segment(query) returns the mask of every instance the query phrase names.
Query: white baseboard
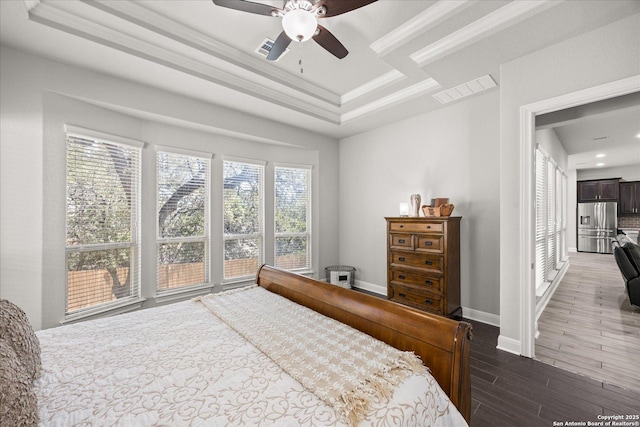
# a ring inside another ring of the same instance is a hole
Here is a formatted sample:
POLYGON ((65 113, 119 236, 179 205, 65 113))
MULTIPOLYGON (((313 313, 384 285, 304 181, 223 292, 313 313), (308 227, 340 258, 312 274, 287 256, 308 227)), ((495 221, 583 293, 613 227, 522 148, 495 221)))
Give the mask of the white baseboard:
POLYGON ((568 252, 573 252, 577 253, 577 247, 569 247, 568 250, 568 252))
POLYGON ((387 290, 386 286, 371 283, 359 280, 355 280, 353 287, 375 293, 387 297, 387 290))
POLYGON ((504 351, 518 355, 521 355, 521 345, 520 341, 515 339, 499 335, 498 338, 498 343, 496 348, 504 351))
POLYGON ((500 316, 495 314, 473 309, 472 308, 462 307, 463 317, 472 320, 487 324, 498 327, 500 326, 500 316))

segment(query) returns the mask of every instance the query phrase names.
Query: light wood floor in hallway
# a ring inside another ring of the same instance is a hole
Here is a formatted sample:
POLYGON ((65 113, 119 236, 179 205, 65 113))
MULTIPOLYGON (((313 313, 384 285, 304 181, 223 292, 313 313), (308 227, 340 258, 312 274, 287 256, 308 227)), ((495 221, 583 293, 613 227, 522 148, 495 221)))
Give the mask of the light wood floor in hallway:
POLYGON ((640 391, 640 308, 630 306, 622 278, 612 254, 570 253, 570 266, 538 322, 540 335, 536 341, 535 358, 543 362, 607 383, 635 391, 640 391))

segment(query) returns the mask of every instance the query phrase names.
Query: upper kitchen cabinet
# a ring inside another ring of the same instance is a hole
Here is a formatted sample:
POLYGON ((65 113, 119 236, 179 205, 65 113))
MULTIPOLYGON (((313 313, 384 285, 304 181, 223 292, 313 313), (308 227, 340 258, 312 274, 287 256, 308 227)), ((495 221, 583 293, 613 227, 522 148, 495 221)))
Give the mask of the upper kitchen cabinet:
POLYGON ((578 181, 577 185, 578 203, 590 202, 609 201, 617 202, 619 198, 619 178, 614 179, 598 180, 578 181))
POLYGON ((640 214, 640 180, 635 182, 620 182, 619 187, 620 196, 619 209, 619 214, 640 214))

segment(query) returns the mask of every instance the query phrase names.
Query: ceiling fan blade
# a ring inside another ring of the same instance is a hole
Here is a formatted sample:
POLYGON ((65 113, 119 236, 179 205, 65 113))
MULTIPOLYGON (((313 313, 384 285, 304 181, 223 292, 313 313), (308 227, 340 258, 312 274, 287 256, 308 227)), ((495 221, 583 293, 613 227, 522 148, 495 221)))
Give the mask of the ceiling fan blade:
POLYGON ((276 13, 281 9, 263 4, 242 0, 211 0, 215 5, 245 12, 268 16, 272 16, 275 11, 276 13))
POLYGON ((321 46, 329 52, 335 56, 340 59, 344 58, 348 53, 348 51, 336 37, 325 28, 318 24, 317 29, 317 34, 313 36, 313 39, 321 46))
POLYGON ((274 42, 272 47, 267 57, 267 60, 273 61, 278 59, 287 48, 291 42, 291 39, 287 36, 285 32, 283 31, 274 42))
POLYGON ((326 10, 325 14, 318 17, 330 17, 339 15, 363 7, 378 0, 321 0, 315 4, 314 3, 313 10, 323 6, 326 10))

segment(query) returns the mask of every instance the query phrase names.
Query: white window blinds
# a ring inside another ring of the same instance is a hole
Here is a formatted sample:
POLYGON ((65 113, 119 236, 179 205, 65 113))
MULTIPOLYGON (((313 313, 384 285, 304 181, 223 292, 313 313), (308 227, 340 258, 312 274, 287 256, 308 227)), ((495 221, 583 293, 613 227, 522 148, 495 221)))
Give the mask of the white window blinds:
POLYGON ((289 270, 307 270, 311 268, 311 232, 310 228, 311 208, 311 168, 285 167, 275 166, 275 266, 289 270))
POLYGON ((547 256, 545 269, 546 271, 546 279, 549 280, 555 270, 556 264, 556 241, 555 237, 556 211, 556 205, 558 202, 556 198, 555 173, 555 163, 548 158, 547 177, 547 256))
POLYGON ((535 199, 535 207, 536 217, 535 222, 536 226, 535 231, 535 259, 536 289, 540 288, 545 281, 546 250, 547 210, 547 194, 546 190, 547 164, 545 156, 540 150, 536 150, 535 180, 536 184, 535 199))
POLYGON ((111 142, 102 138, 92 138, 90 132, 79 134, 68 131, 66 147, 66 248, 67 292, 65 314, 70 314, 96 307, 114 305, 120 300, 139 297, 140 253, 139 245, 140 215, 140 173, 141 147, 124 143, 111 142))
POLYGON ((552 159, 539 146, 536 151, 535 164, 535 228, 535 276, 536 288, 539 295, 546 289, 546 285, 553 281, 567 255, 566 232, 567 178, 552 159))
POLYGON ((247 278, 255 275, 259 266, 264 262, 264 213, 264 163, 224 160, 223 165, 223 207, 224 271, 224 280, 229 280, 247 278))
POLYGON ((556 248, 554 265, 558 266, 562 258, 562 254, 564 245, 561 234, 562 230, 562 220, 563 212, 565 208, 563 203, 562 174, 557 167, 555 170, 555 192, 556 206, 554 230, 556 243, 555 248, 556 248))
POLYGON ((209 187, 211 155, 185 154, 166 151, 157 151, 157 289, 159 293, 178 288, 202 284, 209 281, 209 259, 208 255, 209 241, 209 187))

